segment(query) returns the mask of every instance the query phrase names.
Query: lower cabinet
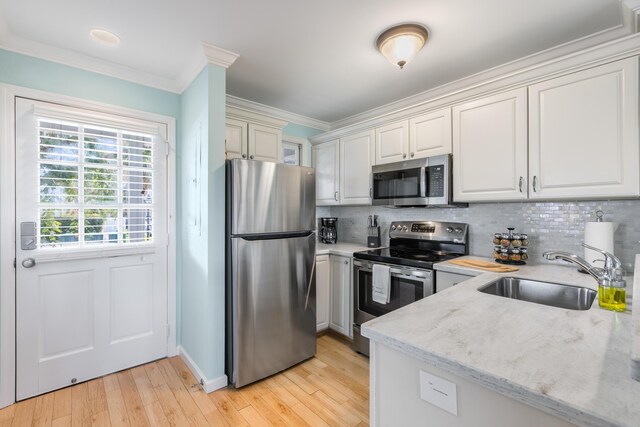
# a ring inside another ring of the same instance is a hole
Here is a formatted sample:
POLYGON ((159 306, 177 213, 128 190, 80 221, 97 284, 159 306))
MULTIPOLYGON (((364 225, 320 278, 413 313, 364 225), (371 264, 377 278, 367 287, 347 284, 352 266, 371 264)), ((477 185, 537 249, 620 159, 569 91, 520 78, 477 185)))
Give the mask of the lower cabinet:
POLYGON ((316 307, 317 331, 321 331, 327 329, 329 326, 330 300, 331 280, 331 271, 329 259, 329 255, 318 255, 316 258, 316 265, 315 269, 316 273, 316 307))
POLYGON ((473 276, 455 273, 446 272, 442 271, 436 271, 436 292, 440 292, 457 284, 473 277, 473 276))
POLYGON ((343 256, 330 255, 331 273, 331 287, 330 316, 329 327, 334 330, 352 339, 351 291, 352 258, 343 256))

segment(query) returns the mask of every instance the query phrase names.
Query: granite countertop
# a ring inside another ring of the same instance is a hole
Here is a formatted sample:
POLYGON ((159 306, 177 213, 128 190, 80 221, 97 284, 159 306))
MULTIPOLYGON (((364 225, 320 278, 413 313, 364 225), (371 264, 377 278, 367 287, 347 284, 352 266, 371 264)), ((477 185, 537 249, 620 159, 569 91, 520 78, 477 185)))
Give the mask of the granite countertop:
MULTIPOLYGON (((632 311, 632 337, 633 335, 631 354, 631 368, 632 376, 635 380, 640 381, 640 308, 632 311)), ((633 286, 633 307, 640 307, 640 255, 636 255, 635 263, 636 269, 636 274, 634 275, 633 286)))
POLYGON ((335 244, 326 244, 318 242, 316 246, 316 255, 321 255, 330 254, 346 256, 352 256, 354 252, 364 251, 370 248, 362 244, 355 243, 339 242, 335 244))
MULTIPOLYGON (((502 275, 486 271, 455 286, 362 325, 364 336, 457 375, 476 382, 490 389, 579 425, 596 426, 639 426, 640 419, 640 383, 631 378, 632 317, 629 305, 626 312, 620 313, 600 309, 596 300, 591 309, 583 311, 568 310, 480 293, 477 289, 502 275)), ((591 277, 577 272, 577 268, 545 264, 524 267, 506 275, 584 286, 597 290, 597 284, 591 277)), ((471 269, 448 266, 443 263, 438 270, 471 274, 471 269)), ((633 341, 640 357, 640 335, 633 341)), ((640 292, 635 292, 636 307, 640 307, 640 292)), ((640 327, 637 318, 635 324, 636 333, 640 334, 640 327)), ((635 274, 636 287, 640 288, 639 277, 635 274)), ((640 273, 640 260, 636 264, 640 273)))

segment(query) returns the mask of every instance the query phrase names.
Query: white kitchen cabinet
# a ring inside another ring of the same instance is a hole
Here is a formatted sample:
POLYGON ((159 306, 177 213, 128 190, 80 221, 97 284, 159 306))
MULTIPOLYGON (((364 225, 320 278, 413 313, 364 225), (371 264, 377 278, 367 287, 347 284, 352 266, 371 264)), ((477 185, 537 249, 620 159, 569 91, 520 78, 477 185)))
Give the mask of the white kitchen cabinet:
POLYGON ((275 162, 282 162, 282 130, 275 128, 257 124, 243 122, 227 118, 225 146, 227 159, 238 158, 275 162))
POLYGON ((521 88, 453 106, 453 201, 462 202, 501 200, 518 200, 527 198, 527 88, 521 88))
POLYGON ((316 309, 317 331, 321 331, 329 328, 330 306, 331 278, 331 268, 329 260, 329 255, 318 255, 316 258, 316 265, 315 269, 316 279, 316 309))
POLYGON ((330 320, 329 327, 333 330, 351 338, 352 334, 351 284, 352 268, 352 260, 350 257, 330 255, 331 273, 331 277, 330 320))
POLYGON ((319 144, 313 146, 313 164, 316 169, 316 202, 317 206, 338 205, 371 205, 371 168, 374 156, 373 131, 368 131, 319 144))
POLYGON ((408 158, 409 124, 407 120, 392 123, 375 129, 375 164, 378 165, 400 161, 404 160, 408 158))
POLYGON ((640 195, 638 127, 638 57, 615 62, 545 81, 529 87, 529 198, 536 199, 610 197, 640 195))
POLYGON ((339 196, 340 204, 350 205, 361 204, 371 204, 371 169, 374 159, 374 141, 373 132, 369 131, 345 137, 340 139, 340 176, 339 178, 340 186, 339 196))
POLYGON ((451 108, 447 108, 440 110, 427 113, 409 119, 409 159, 449 154, 452 152, 452 129, 451 108))
POLYGON ((458 284, 473 277, 474 276, 448 272, 440 271, 436 271, 436 292, 440 292, 458 284))
POLYGON ((340 142, 338 139, 313 146, 313 166, 316 171, 316 205, 320 206, 335 205, 340 204, 339 194, 340 186, 340 152, 339 148, 340 142))
POLYGON ((452 152, 451 115, 451 108, 444 109, 425 113, 407 120, 398 121, 375 129, 375 164, 377 165, 438 155, 448 154, 452 152))

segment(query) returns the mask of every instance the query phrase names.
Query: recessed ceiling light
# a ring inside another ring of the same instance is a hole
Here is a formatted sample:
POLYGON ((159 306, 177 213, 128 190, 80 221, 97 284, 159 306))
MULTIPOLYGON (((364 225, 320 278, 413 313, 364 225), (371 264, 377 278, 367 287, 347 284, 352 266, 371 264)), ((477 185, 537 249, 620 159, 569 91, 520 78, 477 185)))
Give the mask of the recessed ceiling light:
POLYGON ((93 28, 95 29, 91 29, 89 33, 92 38, 102 44, 109 46, 117 46, 120 42, 120 38, 115 34, 109 31, 101 29, 93 28))

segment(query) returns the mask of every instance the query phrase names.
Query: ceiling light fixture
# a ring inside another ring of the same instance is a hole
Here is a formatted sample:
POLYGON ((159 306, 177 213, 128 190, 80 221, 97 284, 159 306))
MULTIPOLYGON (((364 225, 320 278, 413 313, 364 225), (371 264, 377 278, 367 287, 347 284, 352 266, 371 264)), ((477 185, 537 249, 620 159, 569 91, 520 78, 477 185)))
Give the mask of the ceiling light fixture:
POLYGON ((117 46, 120 42, 120 37, 113 33, 109 31, 101 29, 93 28, 95 29, 91 29, 89 33, 92 38, 102 44, 109 46, 117 46))
POLYGON ((378 49, 393 65, 397 65, 401 69, 420 51, 426 42, 428 37, 427 29, 424 26, 416 24, 400 24, 386 30, 378 36, 376 43, 378 49))

